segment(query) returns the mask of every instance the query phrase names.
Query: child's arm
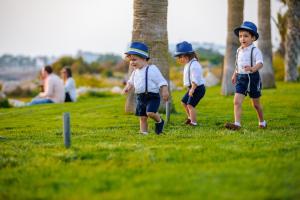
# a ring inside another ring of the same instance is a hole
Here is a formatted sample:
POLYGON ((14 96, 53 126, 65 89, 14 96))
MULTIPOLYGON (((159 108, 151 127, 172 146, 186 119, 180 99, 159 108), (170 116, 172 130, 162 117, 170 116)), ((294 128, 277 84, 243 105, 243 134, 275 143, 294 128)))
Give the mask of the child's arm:
POLYGON ((122 94, 127 94, 133 87, 133 85, 128 82, 122 92, 122 94))
POLYGON ((194 92, 197 87, 197 83, 196 85, 193 81, 192 84, 192 86, 189 90, 189 96, 191 96, 192 97, 194 92))
POLYGON ((126 86, 125 87, 122 91, 122 94, 126 94, 134 87, 134 83, 133 79, 134 81, 135 70, 133 70, 128 81, 127 82, 126 86))
POLYGON ((256 65, 252 67, 251 66, 247 66, 243 67, 245 68, 245 71, 249 71, 249 72, 253 73, 257 71, 263 67, 263 64, 261 63, 260 63, 256 64, 256 65))
POLYGON ((162 96, 164 101, 168 101, 169 97, 168 84, 167 82, 161 73, 159 69, 155 66, 154 66, 150 69, 153 69, 149 72, 153 73, 152 76, 154 83, 157 84, 161 91, 162 96))
POLYGON ((236 84, 237 74, 236 69, 233 74, 231 79, 232 83, 232 84, 236 84))
POLYGON ((160 87, 162 96, 164 101, 166 101, 164 102, 168 101, 169 97, 169 93, 167 85, 164 85, 160 87))

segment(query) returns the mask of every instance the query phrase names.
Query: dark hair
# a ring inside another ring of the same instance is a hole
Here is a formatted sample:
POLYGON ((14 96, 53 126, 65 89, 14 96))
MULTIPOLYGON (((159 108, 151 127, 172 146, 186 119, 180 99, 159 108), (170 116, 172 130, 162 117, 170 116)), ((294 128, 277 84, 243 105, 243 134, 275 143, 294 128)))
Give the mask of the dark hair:
POLYGON ((63 68, 65 69, 67 75, 67 79, 68 78, 72 77, 72 73, 71 68, 67 67, 63 68))
POLYGON ((44 70, 49 74, 51 74, 53 71, 52 67, 49 65, 48 65, 44 67, 44 70))
POLYGON ((142 59, 146 59, 144 60, 148 61, 150 60, 150 58, 146 58, 136 54, 127 54, 126 58, 127 57, 131 56, 129 55, 134 55, 142 59))
POLYGON ((195 52, 191 52, 191 53, 182 54, 179 56, 184 56, 188 57, 189 61, 193 59, 194 57, 198 62, 199 60, 199 59, 196 53, 195 52))
POLYGON ((256 38, 255 34, 252 32, 246 29, 240 29, 239 32, 242 31, 248 32, 251 36, 256 38))

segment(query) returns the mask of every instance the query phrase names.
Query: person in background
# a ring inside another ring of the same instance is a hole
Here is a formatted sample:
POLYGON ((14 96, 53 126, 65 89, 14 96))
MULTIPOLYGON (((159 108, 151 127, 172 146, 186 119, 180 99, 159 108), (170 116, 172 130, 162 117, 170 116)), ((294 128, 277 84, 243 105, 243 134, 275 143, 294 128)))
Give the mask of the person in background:
POLYGON ((64 91, 64 87, 63 82, 58 76, 53 73, 53 70, 51 66, 45 66, 42 71, 42 77, 44 77, 44 92, 40 92, 38 96, 35 98, 29 103, 27 105, 45 104, 50 103, 60 103, 64 102, 65 96, 64 91))
POLYGON ((64 67, 61 71, 61 77, 63 78, 65 91, 65 102, 75 102, 77 97, 76 94, 76 86, 75 81, 72 77, 72 72, 70 68, 68 67, 64 67))
POLYGON ((39 78, 38 76, 39 80, 39 84, 38 82, 39 86, 40 92, 44 92, 44 83, 45 85, 44 81, 45 83, 45 78, 43 74, 43 69, 42 69, 39 74, 39 78))
POLYGON ((175 58, 176 56, 179 63, 184 65, 183 82, 184 86, 187 87, 187 91, 183 97, 181 101, 186 113, 187 117, 185 124, 192 126, 197 126, 196 113, 196 107, 200 101, 204 97, 206 90, 205 85, 205 81, 203 77, 203 70, 201 65, 198 60, 197 56, 193 49, 191 44, 185 41, 177 44, 176 47, 175 58))

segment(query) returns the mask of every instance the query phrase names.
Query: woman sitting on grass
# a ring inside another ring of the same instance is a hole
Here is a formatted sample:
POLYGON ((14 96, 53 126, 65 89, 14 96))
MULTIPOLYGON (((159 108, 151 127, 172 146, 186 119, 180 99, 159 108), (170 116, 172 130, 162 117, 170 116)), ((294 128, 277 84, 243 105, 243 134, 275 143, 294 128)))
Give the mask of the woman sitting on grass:
POLYGON ((75 81, 72 77, 72 72, 70 68, 68 67, 64 67, 61 71, 61 75, 63 79, 64 83, 65 91, 65 102, 75 102, 76 100, 76 88, 75 81))

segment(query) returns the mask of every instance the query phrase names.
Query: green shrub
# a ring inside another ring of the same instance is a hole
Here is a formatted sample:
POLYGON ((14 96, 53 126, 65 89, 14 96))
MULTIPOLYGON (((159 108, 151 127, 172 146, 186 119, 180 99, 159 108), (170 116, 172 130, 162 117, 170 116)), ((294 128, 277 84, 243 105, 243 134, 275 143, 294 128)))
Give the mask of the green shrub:
POLYGON ((34 90, 28 89, 30 88, 23 89, 19 86, 17 87, 12 91, 8 93, 5 93, 10 97, 32 97, 36 96, 39 92, 38 89, 34 90))
POLYGON ((103 73, 105 77, 113 77, 114 75, 113 76, 113 71, 109 69, 107 71, 106 69, 103 73))
POLYGON ((109 92, 100 92, 94 91, 90 91, 82 95, 78 98, 79 101, 84 100, 90 98, 99 98, 110 97, 114 95, 115 94, 113 94, 109 92))
POLYGON ((273 64, 275 77, 276 81, 283 81, 284 79, 284 59, 280 54, 276 53, 273 56, 273 64))
POLYGON ((0 99, 0 108, 10 108, 11 106, 9 103, 8 99, 6 98, 4 99, 0 99))

